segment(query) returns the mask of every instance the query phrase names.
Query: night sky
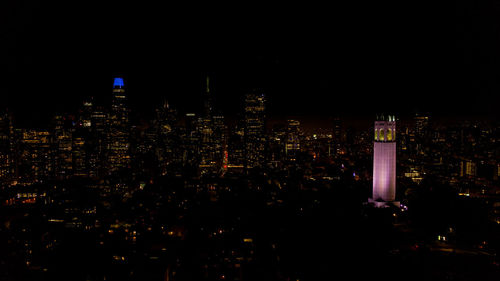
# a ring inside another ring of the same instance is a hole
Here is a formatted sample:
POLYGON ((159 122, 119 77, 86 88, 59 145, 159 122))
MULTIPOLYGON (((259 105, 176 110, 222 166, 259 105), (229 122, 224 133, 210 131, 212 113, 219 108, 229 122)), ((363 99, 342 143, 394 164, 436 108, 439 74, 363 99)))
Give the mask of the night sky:
POLYGON ((465 1, 444 5, 435 1, 391 2, 356 1, 330 6, 319 6, 308 2, 272 4, 252 1, 225 5, 189 3, 182 5, 112 1, 32 1, 7 0, 0 3, 0 79, 1 107, 15 111, 18 122, 25 124, 46 118, 55 111, 73 111, 85 96, 93 96, 104 103, 109 102, 113 76, 125 77, 131 104, 140 112, 149 112, 164 96, 183 113, 200 109, 203 76, 209 73, 213 78, 216 107, 226 115, 235 115, 240 111, 242 94, 255 88, 261 89, 268 95, 271 116, 300 115, 329 116, 333 115, 366 116, 371 117, 378 112, 392 112, 403 115, 418 111, 428 111, 436 115, 487 115, 497 118, 496 109, 500 100, 500 43, 500 6, 492 1, 465 1))

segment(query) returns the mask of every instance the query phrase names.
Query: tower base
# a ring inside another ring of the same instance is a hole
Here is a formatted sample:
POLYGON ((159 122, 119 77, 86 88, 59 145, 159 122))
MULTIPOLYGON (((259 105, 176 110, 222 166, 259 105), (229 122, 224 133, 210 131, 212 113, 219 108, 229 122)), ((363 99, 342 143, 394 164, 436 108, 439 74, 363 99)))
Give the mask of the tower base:
POLYGON ((387 208, 393 206, 399 208, 400 208, 400 201, 382 201, 374 200, 371 198, 369 198, 368 201, 369 204, 373 204, 376 208, 387 208))

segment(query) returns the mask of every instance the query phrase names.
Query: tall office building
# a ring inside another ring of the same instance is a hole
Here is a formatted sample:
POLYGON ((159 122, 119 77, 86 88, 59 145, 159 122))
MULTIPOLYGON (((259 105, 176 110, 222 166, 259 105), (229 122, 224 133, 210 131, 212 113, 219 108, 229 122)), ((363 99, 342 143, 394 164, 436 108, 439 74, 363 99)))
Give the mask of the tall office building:
POLYGON ((109 118, 108 145, 107 149, 108 157, 107 156, 109 170, 112 172, 128 167, 130 162, 129 148, 130 144, 129 135, 129 123, 127 102, 127 98, 125 91, 124 82, 122 78, 115 78, 113 86, 112 106, 109 118))
POLYGON ((75 176, 89 176, 88 160, 87 155, 86 147, 88 146, 87 142, 88 138, 88 134, 85 129, 87 128, 79 127, 81 128, 77 128, 73 131, 72 138, 72 150, 73 174, 75 176))
POLYGON ((398 205, 398 202, 395 202, 396 190, 396 122, 394 116, 387 116, 378 119, 375 123, 374 129, 373 164, 373 195, 370 201, 374 203, 376 207, 383 207, 389 205, 389 204, 398 205))
POLYGON ((286 136, 285 151, 288 160, 291 161, 295 161, 301 148, 300 145, 300 121, 296 120, 288 120, 286 136))
POLYGON ((213 159, 216 164, 216 172, 220 172, 225 169, 227 169, 228 161, 228 156, 227 141, 228 137, 227 128, 223 114, 214 114, 212 118, 213 133, 212 142, 214 153, 213 159))
POLYGON ((227 146, 228 156, 228 168, 231 168, 231 170, 235 170, 242 171, 244 167, 245 161, 245 146, 244 135, 245 137, 244 128, 245 126, 242 124, 243 120, 240 120, 238 124, 231 130, 228 136, 227 146))
POLYGON ((420 156, 420 155, 425 156, 426 154, 425 148, 426 146, 425 142, 427 141, 427 137, 429 136, 429 128, 430 118, 428 114, 416 114, 414 118, 415 122, 415 127, 414 131, 415 139, 415 146, 416 154, 420 156))
POLYGON ((265 159, 265 146, 266 142, 265 129, 265 104, 266 100, 264 94, 256 92, 252 92, 245 96, 244 120, 245 124, 245 165, 246 169, 255 167, 263 164, 265 159))
POLYGON ((179 160, 178 157, 179 151, 179 141, 177 138, 178 134, 176 125, 177 119, 177 113, 174 108, 172 108, 166 100, 156 109, 156 129, 157 133, 156 140, 156 154, 162 174, 166 173, 167 166, 172 163, 179 160))
POLYGON ((107 146, 107 127, 108 115, 103 107, 98 107, 94 106, 91 115, 90 119, 91 125, 91 140, 93 144, 90 149, 88 157, 89 161, 89 177, 96 177, 100 175, 105 163, 106 159, 105 155, 107 146))
POLYGON ((55 174, 56 178, 60 179, 64 179, 69 177, 73 175, 72 168, 73 170, 72 149, 72 134, 71 127, 67 125, 68 121, 66 116, 60 115, 55 115, 53 121, 53 139, 55 147, 55 158, 54 156, 55 164, 55 174))
POLYGON ((424 136, 427 132, 428 131, 429 123, 430 118, 428 114, 416 114, 414 118, 415 122, 415 132, 417 136, 424 137, 424 136))
POLYGON ((200 147, 199 148, 200 138, 198 128, 198 120, 195 113, 185 113, 185 125, 184 132, 182 138, 182 159, 183 165, 193 166, 198 164, 199 161, 200 147))
POLYGON ((205 89, 203 95, 203 114, 198 120, 198 134, 200 137, 200 144, 199 148, 200 156, 200 161, 199 166, 201 174, 205 174, 211 172, 216 172, 216 163, 215 156, 216 152, 214 142, 215 139, 214 134, 214 123, 212 119, 213 116, 212 95, 210 87, 210 79, 207 75, 206 80, 205 89))

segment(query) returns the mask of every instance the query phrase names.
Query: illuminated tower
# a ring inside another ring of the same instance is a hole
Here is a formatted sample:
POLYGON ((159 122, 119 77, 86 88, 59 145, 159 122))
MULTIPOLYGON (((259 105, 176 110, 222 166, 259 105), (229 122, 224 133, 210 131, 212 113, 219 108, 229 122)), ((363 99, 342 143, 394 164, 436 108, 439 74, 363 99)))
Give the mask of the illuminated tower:
POLYGON ((108 164, 111 171, 116 171, 120 169, 128 167, 130 161, 129 148, 129 129, 128 118, 127 97, 125 93, 124 83, 122 78, 115 78, 113 86, 112 109, 109 117, 108 150, 108 164))
POLYGON ((200 145, 199 149, 200 155, 200 161, 199 166, 201 174, 205 174, 216 170, 215 153, 216 153, 215 148, 216 149, 214 142, 215 141, 213 116, 212 97, 210 86, 210 79, 208 75, 206 78, 205 91, 203 94, 203 103, 204 111, 202 116, 198 120, 198 134, 200 137, 200 145))
POLYGON ((396 188, 396 122, 394 116, 388 116, 380 118, 375 122, 374 135, 373 182, 373 197, 370 201, 374 203, 376 207, 383 207, 389 204, 398 205, 398 202, 395 202, 396 188))

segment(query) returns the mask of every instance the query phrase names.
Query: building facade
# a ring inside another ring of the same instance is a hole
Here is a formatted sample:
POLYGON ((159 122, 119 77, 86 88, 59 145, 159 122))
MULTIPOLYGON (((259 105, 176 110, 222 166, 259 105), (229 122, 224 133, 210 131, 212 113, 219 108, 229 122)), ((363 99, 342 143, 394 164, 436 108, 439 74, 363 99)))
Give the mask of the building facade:
POLYGON ((378 119, 375 123, 374 130, 373 161, 373 189, 372 202, 378 207, 386 206, 388 204, 398 204, 395 202, 396 196, 396 122, 394 116, 387 116, 378 119))

